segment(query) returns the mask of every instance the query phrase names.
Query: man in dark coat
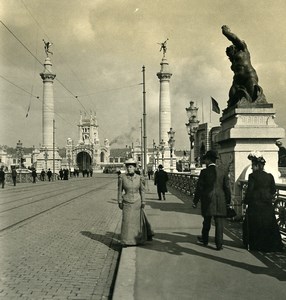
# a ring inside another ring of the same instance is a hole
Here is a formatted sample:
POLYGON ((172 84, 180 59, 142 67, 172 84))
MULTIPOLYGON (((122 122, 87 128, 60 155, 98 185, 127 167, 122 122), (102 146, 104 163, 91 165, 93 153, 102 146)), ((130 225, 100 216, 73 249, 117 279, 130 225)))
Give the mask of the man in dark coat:
POLYGON ((52 174, 52 170, 51 172, 50 167, 47 172, 48 180, 51 181, 52 174))
POLYGON ((17 176, 17 172, 15 167, 11 167, 11 173, 12 177, 13 185, 16 186, 17 176))
POLYGON ((33 183, 36 183, 37 173, 35 168, 33 168, 32 173, 33 183))
POLYGON ((4 188, 5 182, 5 175, 4 168, 5 167, 1 166, 0 171, 0 186, 1 184, 3 189, 4 188))
POLYGON ((161 164, 158 166, 158 170, 155 173, 154 184, 157 185, 157 191, 159 200, 163 200, 162 199, 161 195, 163 195, 163 199, 166 200, 165 195, 166 191, 167 193, 167 188, 166 184, 168 180, 168 174, 163 170, 163 166, 161 164))
POLYGON ((207 245, 209 237, 209 233, 211 226, 211 220, 214 216, 215 226, 215 241, 217 250, 222 250, 223 238, 224 219, 227 214, 227 205, 229 205, 231 200, 231 194, 229 184, 229 180, 227 172, 223 169, 216 166, 215 162, 218 157, 215 151, 210 150, 203 156, 203 160, 205 161, 207 168, 202 170, 199 177, 193 201, 193 207, 196 208, 199 201, 201 201, 201 213, 203 217, 203 222, 202 235, 198 237, 198 242, 207 245))

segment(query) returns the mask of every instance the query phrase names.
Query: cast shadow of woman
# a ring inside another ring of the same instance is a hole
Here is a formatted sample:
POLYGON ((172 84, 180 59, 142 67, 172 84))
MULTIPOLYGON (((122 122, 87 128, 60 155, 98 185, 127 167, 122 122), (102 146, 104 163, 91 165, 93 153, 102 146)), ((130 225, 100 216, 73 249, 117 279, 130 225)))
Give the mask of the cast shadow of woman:
POLYGON ((99 242, 107 246, 111 249, 118 252, 121 251, 121 246, 118 233, 110 232, 106 232, 106 234, 101 234, 93 233, 89 231, 81 231, 81 234, 91 239, 99 242))

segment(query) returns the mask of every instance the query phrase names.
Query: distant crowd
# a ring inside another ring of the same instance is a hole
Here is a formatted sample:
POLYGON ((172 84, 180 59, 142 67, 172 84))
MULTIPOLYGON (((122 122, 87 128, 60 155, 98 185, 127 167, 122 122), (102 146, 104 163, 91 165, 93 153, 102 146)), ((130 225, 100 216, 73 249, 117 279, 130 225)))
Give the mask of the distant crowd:
MULTIPOLYGON (((32 168, 31 176, 32 178, 32 182, 35 183, 38 181, 44 181, 63 180, 67 180, 71 177, 79 177, 79 174, 82 173, 82 177, 92 177, 93 173, 93 169, 85 169, 81 171, 78 169, 74 169, 72 172, 71 170, 66 168, 62 168, 60 169, 58 174, 57 175, 56 173, 54 178, 53 173, 50 168, 46 171, 44 169, 39 173, 37 173, 36 169, 32 168)), ((8 168, 4 169, 4 166, 1 166, 0 171, 0 185, 3 189, 5 187, 6 177, 6 172, 8 172, 8 168)), ((11 166, 11 174, 13 185, 16 186, 17 180, 17 174, 18 174, 17 170, 15 166, 11 166)))

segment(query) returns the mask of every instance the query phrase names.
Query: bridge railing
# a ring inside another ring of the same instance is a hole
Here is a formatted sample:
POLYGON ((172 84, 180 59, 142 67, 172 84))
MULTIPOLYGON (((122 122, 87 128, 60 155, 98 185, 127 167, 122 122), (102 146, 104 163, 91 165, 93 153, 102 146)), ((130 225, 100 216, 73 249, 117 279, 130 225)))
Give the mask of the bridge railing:
MULTIPOLYGON (((187 173, 168 173, 169 180, 168 185, 184 193, 193 197, 195 192, 196 186, 198 179, 198 175, 195 175, 187 173)), ((276 183, 276 193, 273 199, 273 204, 278 225, 281 231, 286 233, 286 184, 280 184, 276 183)), ((239 183, 241 199, 241 204, 240 206, 242 210, 241 213, 243 215, 245 214, 246 206, 242 204, 247 186, 248 182, 247 180, 240 180, 239 183)))
MULTIPOLYGON (((272 201, 275 213, 275 216, 279 227, 281 232, 286 233, 286 184, 282 184, 276 183, 276 193, 274 196, 272 201)), ((241 203, 243 203, 243 201, 248 184, 248 180, 240 180, 241 196, 241 203)), ((243 213, 245 215, 246 205, 242 205, 243 213)))
POLYGON ((189 173, 168 173, 169 181, 168 180, 168 185, 184 193, 189 195, 194 196, 194 194, 198 178, 198 175, 194 175, 189 173))

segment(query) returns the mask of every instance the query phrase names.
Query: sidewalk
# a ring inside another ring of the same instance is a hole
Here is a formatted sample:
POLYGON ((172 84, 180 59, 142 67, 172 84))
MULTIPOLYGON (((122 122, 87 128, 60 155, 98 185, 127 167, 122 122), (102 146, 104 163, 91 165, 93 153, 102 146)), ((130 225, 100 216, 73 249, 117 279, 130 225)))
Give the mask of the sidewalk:
POLYGON ((196 236, 201 234, 202 218, 200 214, 200 209, 192 209, 190 198, 175 191, 167 194, 166 201, 157 201, 156 187, 149 180, 149 190, 146 195, 147 204, 145 209, 149 220, 155 232, 154 240, 141 247, 123 247, 113 296, 113 300, 127 300, 131 299, 140 300, 150 299, 154 300, 199 299, 261 299, 285 299, 286 295, 285 283, 286 279, 286 253, 272 253, 266 254, 250 252, 242 248, 240 224, 226 220, 224 249, 216 252, 214 240, 214 227, 211 228, 209 245, 206 247, 196 244, 196 236))

